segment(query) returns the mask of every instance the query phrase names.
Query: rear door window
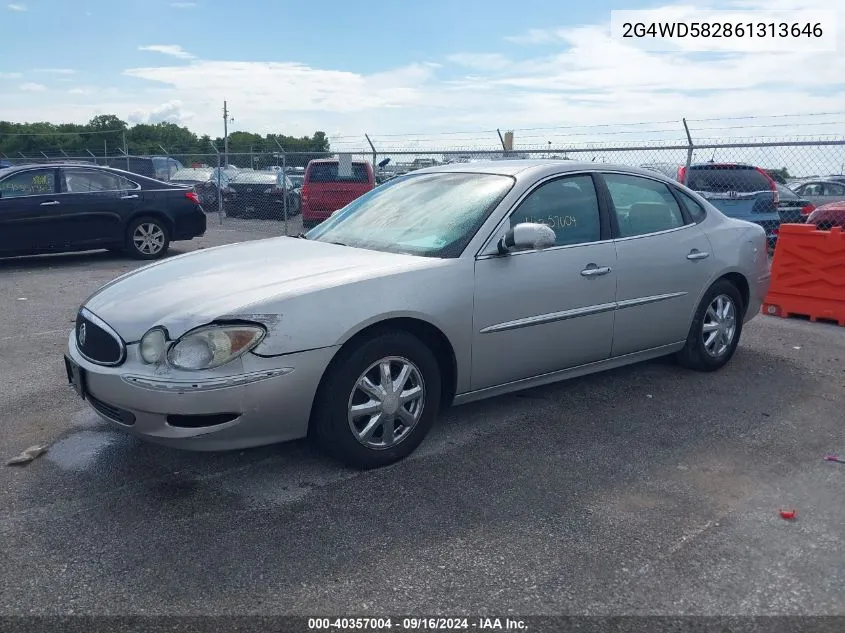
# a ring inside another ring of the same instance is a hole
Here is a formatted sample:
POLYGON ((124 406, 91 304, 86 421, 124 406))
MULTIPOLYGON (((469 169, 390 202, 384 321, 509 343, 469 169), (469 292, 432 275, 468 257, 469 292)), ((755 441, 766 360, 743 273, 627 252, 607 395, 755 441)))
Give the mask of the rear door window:
POLYGON ((127 187, 125 179, 116 174, 96 170, 82 169, 63 169, 66 191, 70 193, 112 192, 120 191, 127 187))
POLYGON ((344 182, 369 183, 369 175, 365 165, 360 163, 353 163, 351 176, 341 178, 338 173, 339 169, 338 163, 313 163, 310 167, 308 178, 308 182, 315 183, 344 182))
POLYGON ((0 181, 0 192, 2 192, 2 198, 8 198, 51 194, 56 192, 55 169, 36 169, 15 173, 0 181))
POLYGON ((845 186, 838 183, 825 183, 823 191, 824 191, 823 195, 828 196, 845 196, 845 186))
POLYGON ((730 192, 745 193, 752 193, 772 190, 766 177, 754 168, 740 167, 723 167, 698 167, 692 168, 688 171, 686 186, 695 191, 699 191, 715 193, 726 193, 730 192))
POLYGON ((664 183, 640 177, 621 174, 603 174, 613 204, 619 227, 620 237, 631 237, 664 231, 684 226, 685 222, 680 207, 668 187, 664 183))

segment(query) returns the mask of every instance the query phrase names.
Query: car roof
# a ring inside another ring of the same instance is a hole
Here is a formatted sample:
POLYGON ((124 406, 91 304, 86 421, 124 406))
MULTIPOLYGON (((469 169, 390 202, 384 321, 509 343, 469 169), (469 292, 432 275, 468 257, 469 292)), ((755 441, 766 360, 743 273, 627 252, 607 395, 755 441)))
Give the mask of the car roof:
POLYGON ((617 164, 565 160, 561 159, 517 159, 513 160, 492 160, 467 163, 454 163, 415 170, 408 174, 435 173, 477 173, 508 176, 539 177, 560 173, 584 171, 621 171, 635 175, 640 175, 652 178, 656 178, 677 184, 677 182, 661 173, 649 169, 617 164))
MULTIPOLYGON (((326 158, 322 159, 313 159, 308 163, 338 163, 340 159, 336 158, 326 158)), ((361 159, 352 159, 352 163, 362 164, 366 164, 368 161, 361 159)))
POLYGON ((756 166, 750 164, 740 163, 721 162, 715 163, 708 162, 706 163, 697 163, 690 165, 690 168, 708 168, 717 169, 724 168, 757 170, 756 166))

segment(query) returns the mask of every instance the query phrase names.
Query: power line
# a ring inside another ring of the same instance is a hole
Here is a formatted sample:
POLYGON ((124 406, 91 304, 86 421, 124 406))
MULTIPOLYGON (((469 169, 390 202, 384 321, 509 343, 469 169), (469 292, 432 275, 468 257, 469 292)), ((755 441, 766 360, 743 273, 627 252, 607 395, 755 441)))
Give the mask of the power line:
POLYGON ((75 136, 86 135, 109 134, 118 134, 126 130, 107 130, 105 131, 89 131, 67 132, 49 132, 27 133, 6 133, 0 132, 0 136, 3 137, 52 136, 75 136))

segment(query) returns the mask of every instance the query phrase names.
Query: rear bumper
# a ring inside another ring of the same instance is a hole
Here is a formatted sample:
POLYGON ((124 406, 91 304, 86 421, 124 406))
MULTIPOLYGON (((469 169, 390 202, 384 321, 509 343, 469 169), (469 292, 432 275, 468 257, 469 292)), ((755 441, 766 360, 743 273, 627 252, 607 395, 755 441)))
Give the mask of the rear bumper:
POLYGON ((174 230, 174 234, 171 239, 174 241, 189 240, 204 235, 207 229, 207 222, 206 215, 201 206, 197 206, 191 213, 177 215, 174 230))

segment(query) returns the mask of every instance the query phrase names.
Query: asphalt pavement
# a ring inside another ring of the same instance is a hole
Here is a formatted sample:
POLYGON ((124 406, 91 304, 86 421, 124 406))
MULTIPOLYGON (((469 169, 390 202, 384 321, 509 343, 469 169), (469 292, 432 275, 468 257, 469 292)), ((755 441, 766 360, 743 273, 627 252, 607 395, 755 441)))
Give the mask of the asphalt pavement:
MULTIPOLYGON (((26 466, 0 466, 0 614, 323 614, 393 615, 688 614, 692 615, 845 614, 844 465, 822 459, 829 453, 845 454, 845 327, 759 316, 747 326, 735 358, 724 370, 711 374, 689 372, 664 359, 456 408, 446 413, 417 452, 401 463, 376 471, 354 472, 323 456, 305 441, 229 453, 189 453, 143 443, 101 421, 67 386, 61 356, 79 304, 102 283, 140 264, 106 252, 0 261, 0 443, 2 463, 33 444, 49 443, 49 451, 26 466), (780 508, 797 510, 795 521, 781 519, 780 508)), ((262 236, 256 228, 212 226, 204 239, 174 245, 174 253, 262 236)))

